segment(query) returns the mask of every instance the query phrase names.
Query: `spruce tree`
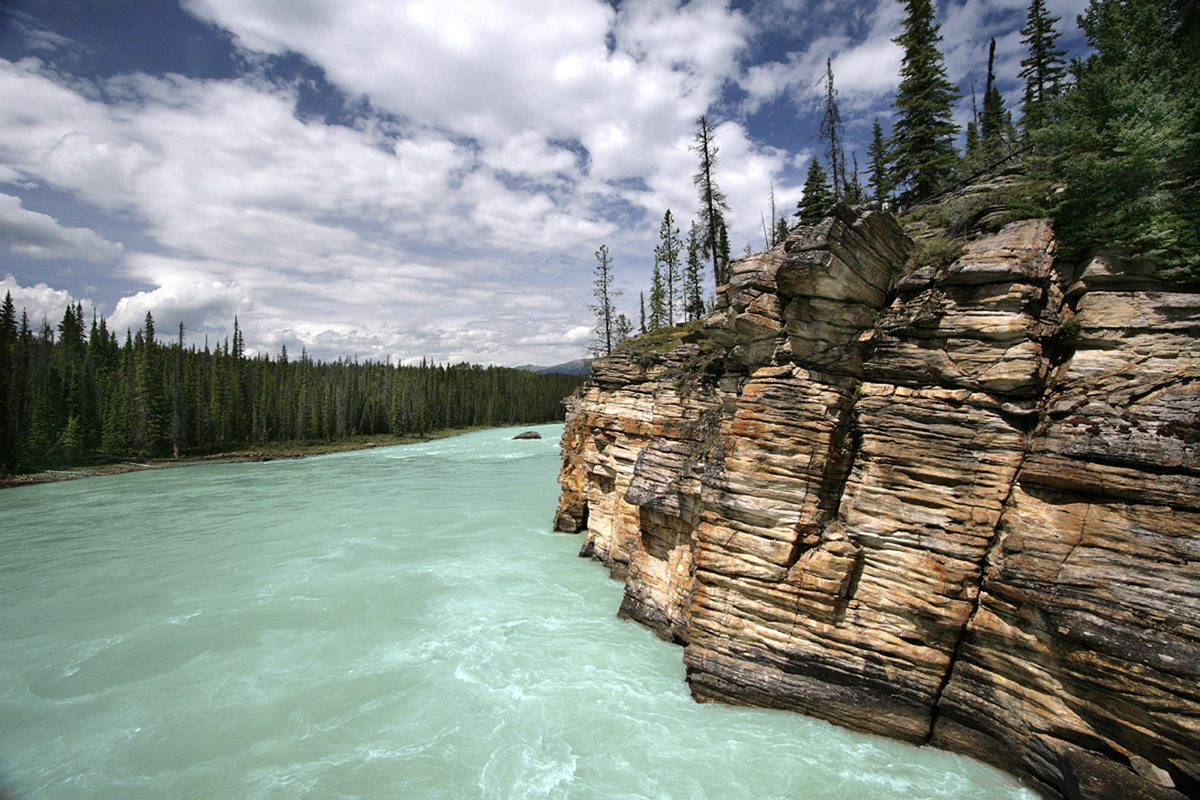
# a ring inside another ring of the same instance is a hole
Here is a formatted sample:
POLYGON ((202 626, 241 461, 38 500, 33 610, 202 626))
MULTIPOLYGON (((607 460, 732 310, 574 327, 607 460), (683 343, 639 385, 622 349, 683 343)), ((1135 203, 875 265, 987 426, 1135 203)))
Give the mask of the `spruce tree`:
POLYGON ((130 391, 123 378, 119 377, 111 385, 105 404, 102 419, 102 432, 100 446, 104 452, 115 455, 126 455, 132 452, 132 411, 130 405, 130 391))
POLYGON ((697 321, 704 317, 705 307, 703 295, 703 266, 701 260, 699 227, 696 222, 692 222, 690 226, 686 246, 687 255, 684 273, 683 295, 684 299, 684 312, 688 321, 697 321))
POLYGON ((980 144, 985 162, 990 164, 1003 155, 1006 150, 1005 136, 1007 131, 1007 115, 1004 108, 1004 101, 996 84, 994 72, 995 38, 990 40, 987 68, 987 75, 982 114, 980 118, 979 131, 980 144))
POLYGON ((1079 23, 1096 53, 1073 64, 1074 85, 1061 102, 1055 103, 1056 118, 1034 137, 1046 155, 1039 163, 1049 177, 1065 180, 1067 188, 1057 215, 1066 248, 1078 250, 1098 246, 1123 246, 1137 254, 1162 259, 1167 277, 1200 283, 1200 80, 1200 9, 1185 0, 1093 0, 1079 23))
POLYGON ((667 326, 666 295, 665 284, 659 261, 655 260, 653 268, 649 302, 648 327, 650 331, 658 330, 667 326))
POLYGON ((17 337, 15 305, 12 299, 11 292, 7 292, 3 304, 0 308, 0 469, 9 470, 15 467, 18 460, 17 436, 15 424, 16 380, 14 359, 17 337))
POLYGON ((616 342, 617 344, 629 338, 633 335, 633 325, 624 313, 619 313, 614 324, 616 342))
POLYGON ((589 306, 597 318, 591 350, 595 355, 603 357, 610 355, 617 343, 616 330, 617 314, 614 303, 620 293, 613 285, 613 279, 611 259, 607 245, 601 245, 595 255, 597 263, 594 269, 593 296, 596 302, 589 306))
POLYGON ((860 173, 857 158, 857 153, 852 153, 852 167, 847 171, 843 195, 845 202, 851 205, 856 205, 863 202, 865 194, 860 178, 860 173))
POLYGON ((907 13, 900 36, 893 40, 903 48, 904 54, 900 74, 901 81, 893 105, 898 111, 892 132, 891 157, 894 185, 904 188, 904 200, 911 202, 926 198, 938 191, 954 173, 957 157, 954 141, 959 127, 953 122, 953 103, 959 96, 953 84, 948 80, 943 55, 937 45, 941 41, 940 26, 935 22, 933 0, 905 0, 907 13))
POLYGON ((723 279, 723 283, 728 283, 730 274, 729 271, 729 265, 731 258, 731 246, 726 225, 722 218, 718 232, 717 245, 718 261, 723 279))
POLYGON ((846 183, 844 148, 844 133, 836 98, 837 92, 834 86, 834 78, 831 65, 831 58, 827 58, 827 71, 824 79, 825 89, 825 97, 822 104, 822 118, 819 133, 825 143, 825 152, 830 165, 834 200, 840 199, 843 195, 843 188, 846 183))
POLYGON ((670 209, 665 212, 660 228, 660 243, 654 249, 655 262, 659 267, 663 282, 666 325, 670 326, 676 324, 676 310, 681 310, 680 285, 682 278, 682 267, 680 256, 683 246, 679 230, 675 225, 670 209))
MULTIPOLYGON (((779 219, 776 205, 776 201, 772 181, 770 185, 769 197, 770 215, 770 226, 769 230, 764 219, 764 245, 766 249, 770 249, 778 244, 786 238, 786 232, 782 238, 779 236, 780 230, 778 223, 779 219)), ((782 230, 786 231, 786 222, 782 230)))
POLYGON ((834 195, 829 185, 828 177, 818 158, 814 156, 811 160, 803 190, 803 195, 797 206, 794 216, 798 217, 800 225, 813 225, 820 221, 827 213, 835 200, 834 195))
POLYGON ((147 312, 143 329, 138 332, 134 341, 133 444, 135 451, 144 455, 159 455, 164 451, 167 435, 166 401, 162 371, 160 347, 157 341, 154 322, 151 312, 147 312))
POLYGON ((891 191, 891 185, 889 162, 889 155, 886 141, 883 134, 879 118, 875 117, 873 127, 872 142, 868 148, 869 166, 870 173, 868 183, 871 190, 871 201, 879 206, 883 206, 889 199, 891 191))
POLYGON ((700 170, 692 177, 699 193, 699 236, 701 257, 711 258, 716 287, 722 285, 728 280, 723 267, 729 258, 722 259, 720 242, 721 232, 725 225, 724 216, 729 210, 725 196, 714 181, 718 149, 714 140, 714 130, 704 115, 697 120, 698 130, 691 149, 700 157, 700 170))
POLYGON ((776 244, 786 241, 790 233, 789 227, 785 216, 780 216, 776 222, 777 231, 776 232, 776 244))
POLYGON ((1022 42, 1027 48, 1027 57, 1020 62, 1022 69, 1018 76, 1025 79, 1024 98, 1022 108, 1022 126, 1027 133, 1043 126, 1048 119, 1050 102, 1060 94, 1062 80, 1066 77, 1065 50, 1055 47, 1059 34, 1055 26, 1061 18, 1048 14, 1044 0, 1031 0, 1028 10, 1026 27, 1021 30, 1022 42))
POLYGON ((965 137, 965 146, 962 165, 964 174, 972 174, 983 162, 983 152, 977 125, 973 119, 967 122, 965 137))

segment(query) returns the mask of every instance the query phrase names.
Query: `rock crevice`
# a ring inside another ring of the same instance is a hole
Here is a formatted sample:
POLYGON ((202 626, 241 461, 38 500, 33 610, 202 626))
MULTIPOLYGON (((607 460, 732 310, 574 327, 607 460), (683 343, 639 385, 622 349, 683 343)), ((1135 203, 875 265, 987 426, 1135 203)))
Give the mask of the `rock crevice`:
POLYGON ((962 752, 1003 766, 1048 795, 1082 798, 1197 796, 1200 775, 1200 297, 1158 284, 1145 265, 1102 254, 1075 268, 1058 263, 1051 221, 1026 219, 970 241, 956 262, 900 274, 912 241, 886 213, 838 207, 821 225, 801 229, 776 249, 735 261, 712 316, 667 352, 622 352, 595 364, 593 378, 569 401, 556 529, 584 534, 583 550, 626 584, 620 612, 683 646, 687 678, 696 699, 767 706, 815 715, 849 727, 962 752))

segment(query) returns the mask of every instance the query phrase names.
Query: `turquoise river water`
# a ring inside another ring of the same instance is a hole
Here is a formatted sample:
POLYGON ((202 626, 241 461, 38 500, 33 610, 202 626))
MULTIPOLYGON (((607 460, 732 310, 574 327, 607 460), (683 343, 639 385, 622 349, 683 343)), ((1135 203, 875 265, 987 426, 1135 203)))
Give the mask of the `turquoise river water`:
POLYGON ((967 759, 848 732, 798 715, 693 703, 684 683, 680 649, 615 616, 622 590, 599 565, 577 557, 580 538, 552 532, 561 426, 544 426, 541 441, 512 441, 517 429, 488 431, 422 444, 259 464, 197 466, 6 490, 0 494, 0 788, 19 800, 213 798, 669 798, 825 800, 1033 798, 1002 774, 967 759))

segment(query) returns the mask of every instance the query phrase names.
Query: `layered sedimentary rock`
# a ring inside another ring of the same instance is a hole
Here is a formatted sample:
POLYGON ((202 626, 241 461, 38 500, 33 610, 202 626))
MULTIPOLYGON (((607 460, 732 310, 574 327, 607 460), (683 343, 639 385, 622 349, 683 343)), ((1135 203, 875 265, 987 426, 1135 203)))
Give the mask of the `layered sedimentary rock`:
POLYGON ((1075 268, 1056 263, 1053 228, 1047 220, 1024 220, 973 240, 950 266, 902 271, 911 242, 889 214, 843 208, 771 251, 736 261, 712 318, 660 350, 629 349, 597 364, 591 381, 569 402, 557 529, 585 533, 583 553, 602 561, 626 586, 620 613, 683 645, 688 678, 696 698, 796 710, 858 729, 969 753, 1017 773, 1046 793, 1078 798, 1194 796, 1200 776, 1200 295, 1170 291, 1139 265, 1101 256, 1075 268))

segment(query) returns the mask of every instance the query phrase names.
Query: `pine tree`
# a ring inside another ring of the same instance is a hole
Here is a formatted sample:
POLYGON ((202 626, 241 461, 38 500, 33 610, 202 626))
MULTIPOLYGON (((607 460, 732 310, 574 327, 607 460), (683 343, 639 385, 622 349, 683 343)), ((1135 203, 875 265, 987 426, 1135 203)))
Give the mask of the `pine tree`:
POLYGON ((649 302, 648 327, 650 331, 658 330, 667 326, 666 295, 665 284, 659 262, 655 260, 653 268, 649 302))
POLYGON ((863 202, 865 198, 865 192, 860 179, 860 174, 857 159, 857 153, 852 153, 852 168, 847 172, 843 194, 843 198, 849 205, 856 205, 863 202))
POLYGON ((943 56, 938 47, 940 26, 935 22, 932 0, 906 0, 907 13, 900 36, 893 40, 904 49, 899 88, 892 106, 898 110, 892 133, 891 150, 894 185, 904 187, 905 201, 919 201, 935 193, 953 174, 958 159, 954 143, 958 129, 953 120, 953 104, 959 95, 948 79, 943 56))
POLYGON ((1184 0, 1093 0, 1079 23, 1096 53, 1073 64, 1074 85, 1061 102, 1055 103, 1056 118, 1034 137, 1047 155, 1040 165, 1049 177, 1066 180, 1066 190, 1057 215, 1066 248, 1077 250, 1098 245, 1127 247, 1135 254, 1162 259, 1167 277, 1200 283, 1200 80, 1200 8, 1184 0))
POLYGON ((722 262, 720 241, 721 231, 725 226, 724 216, 729 210, 725 196, 714 181, 718 149, 714 140, 714 130, 703 114, 697 122, 698 130, 691 149, 700 157, 700 170, 692 177, 699 193, 700 255, 712 260, 715 285, 720 286, 728 281, 724 268, 728 261, 727 257, 722 262))
POLYGON ((830 165, 834 200, 841 199, 843 195, 843 188, 846 183, 844 148, 844 133, 836 98, 837 92, 835 88, 831 64, 831 58, 827 58, 827 71, 824 79, 825 97, 822 106, 822 120, 820 124, 819 133, 825 143, 826 156, 830 165))
POLYGON ((1031 0, 1028 10, 1026 27, 1021 30, 1023 44, 1027 46, 1027 57, 1020 62, 1022 69, 1018 76, 1025 79, 1024 99, 1022 109, 1022 127, 1028 132, 1040 128, 1048 121, 1050 102, 1060 94, 1062 82, 1066 75, 1065 50, 1055 47, 1060 34, 1055 27, 1061 18, 1049 15, 1046 9, 1044 0, 1031 0))
POLYGON ((890 196, 892 186, 890 177, 889 156, 887 145, 878 116, 874 118, 872 140, 868 150, 870 175, 868 183, 871 189, 871 201, 881 207, 886 204, 890 196))
POLYGON ((963 172, 971 175, 984 161, 983 152, 977 124, 973 119, 967 122, 965 137, 965 146, 963 158, 963 172))
POLYGON ((682 278, 680 256, 683 245, 679 230, 675 225, 671 210, 667 209, 660 227, 660 244, 655 247, 654 256, 661 273, 664 292, 666 326, 675 325, 676 310, 683 304, 679 302, 679 289, 682 278))
POLYGON ((614 324, 616 343, 619 343, 629 338, 633 335, 633 325, 624 313, 619 313, 614 324))
POLYGON ((995 81, 994 69, 995 39, 990 40, 987 70, 987 75, 982 114, 980 118, 979 131, 980 144, 985 162, 990 164, 1003 155, 1007 148, 1004 140, 1007 126, 1007 117, 1004 107, 1004 102, 995 81))
POLYGON ((17 337, 15 306, 10 292, 7 292, 3 304, 0 308, 0 470, 11 470, 16 466, 18 459, 17 434, 15 424, 15 413, 17 386, 16 373, 14 360, 17 337))
POLYGON ((647 326, 645 306, 645 296, 644 292, 639 292, 639 332, 644 335, 647 331, 647 326))
POLYGON ((617 314, 614 303, 620 292, 614 288, 611 259, 607 245, 601 245, 595 256, 597 263, 594 271, 593 296, 596 301, 590 307, 597 319, 591 350, 596 356, 605 357, 611 354, 617 342, 615 324, 617 320, 617 314))
POLYGON ((833 193, 829 186, 828 177, 818 158, 814 156, 811 160, 803 190, 803 195, 797 206, 797 210, 794 216, 798 217, 800 225, 812 225, 824 218, 835 201, 833 193))
POLYGON ((780 216, 777 221, 776 243, 782 243, 788 238, 790 231, 786 218, 784 216, 780 216))
POLYGON ((134 341, 133 446, 136 452, 146 455, 157 455, 163 452, 167 436, 165 409, 166 402, 161 365, 160 349, 151 312, 147 312, 143 329, 139 331, 134 341))
POLYGON ((699 227, 694 221, 690 226, 686 245, 687 257, 685 267, 683 295, 684 295, 684 312, 688 321, 696 321, 702 319, 705 313, 705 305, 703 295, 703 267, 700 254, 699 227))

